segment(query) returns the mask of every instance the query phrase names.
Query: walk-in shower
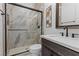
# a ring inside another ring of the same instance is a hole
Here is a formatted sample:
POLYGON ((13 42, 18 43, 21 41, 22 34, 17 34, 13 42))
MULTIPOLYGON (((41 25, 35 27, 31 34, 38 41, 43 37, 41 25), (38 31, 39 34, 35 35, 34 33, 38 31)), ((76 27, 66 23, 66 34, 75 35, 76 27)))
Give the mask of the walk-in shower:
POLYGON ((42 11, 37 10, 32 8, 27 7, 20 4, 16 4, 12 3, 8 4, 9 3, 5 4, 5 13, 6 11, 5 15, 6 14, 5 18, 6 22, 5 26, 6 25, 5 29, 6 27, 6 33, 5 44, 6 42, 5 47, 6 45, 5 50, 5 54, 8 55, 14 55, 19 53, 26 52, 29 46, 33 44, 37 44, 40 43, 40 36, 42 33, 42 11))

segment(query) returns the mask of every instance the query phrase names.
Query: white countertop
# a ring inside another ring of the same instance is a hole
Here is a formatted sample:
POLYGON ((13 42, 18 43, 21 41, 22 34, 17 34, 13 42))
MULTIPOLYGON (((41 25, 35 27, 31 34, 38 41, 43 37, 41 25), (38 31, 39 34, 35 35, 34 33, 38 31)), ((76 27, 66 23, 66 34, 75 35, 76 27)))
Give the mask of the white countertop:
POLYGON ((75 51, 79 52, 79 38, 77 38, 65 37, 53 35, 42 35, 39 37, 44 38, 45 38, 45 39, 50 41, 53 42, 54 42, 63 46, 71 49, 75 51))

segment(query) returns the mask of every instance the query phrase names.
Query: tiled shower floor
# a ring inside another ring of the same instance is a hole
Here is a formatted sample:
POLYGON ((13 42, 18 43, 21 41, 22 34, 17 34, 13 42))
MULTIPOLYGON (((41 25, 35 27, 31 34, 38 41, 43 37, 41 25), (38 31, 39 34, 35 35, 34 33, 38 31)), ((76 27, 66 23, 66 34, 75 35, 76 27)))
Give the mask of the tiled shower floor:
POLYGON ((8 55, 13 55, 21 53, 25 51, 27 51, 28 47, 26 46, 24 47, 22 47, 11 49, 8 51, 8 55))
MULTIPOLYGON (((13 55, 13 56, 38 56, 38 55, 34 55, 34 54, 32 54, 28 51, 28 47, 26 46, 25 47, 15 48, 15 49, 11 49, 11 50, 9 50, 8 55, 13 55)), ((41 56, 40 54, 39 56, 41 56)), ((41 54, 41 53, 40 53, 41 54)))

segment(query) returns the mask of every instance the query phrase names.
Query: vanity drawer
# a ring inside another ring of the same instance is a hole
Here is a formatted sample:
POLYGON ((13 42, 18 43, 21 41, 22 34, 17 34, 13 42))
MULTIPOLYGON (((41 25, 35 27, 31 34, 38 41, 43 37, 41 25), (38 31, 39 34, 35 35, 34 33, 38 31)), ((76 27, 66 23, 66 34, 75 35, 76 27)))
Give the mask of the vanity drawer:
POLYGON ((79 53, 70 49, 56 43, 50 41, 42 38, 42 45, 46 46, 48 48, 52 51, 53 51, 62 56, 79 56, 79 53))

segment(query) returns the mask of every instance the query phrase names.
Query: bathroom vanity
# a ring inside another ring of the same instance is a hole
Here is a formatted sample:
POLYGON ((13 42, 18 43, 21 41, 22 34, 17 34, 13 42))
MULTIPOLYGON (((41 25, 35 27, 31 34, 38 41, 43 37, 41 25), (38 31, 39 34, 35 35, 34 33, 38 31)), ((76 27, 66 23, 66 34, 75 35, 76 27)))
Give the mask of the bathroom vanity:
MULTIPOLYGON (((61 39, 60 39, 60 37, 58 38, 59 37, 41 36, 42 39, 41 40, 42 41, 42 56, 79 56, 79 46, 77 45, 77 46, 75 46, 76 44, 75 44, 73 42, 72 43, 71 42, 70 43, 64 39, 62 39, 63 37, 61 37, 61 39), (61 39, 62 39, 62 40, 61 39), (64 42, 65 41, 65 42, 64 42), (73 45, 72 45, 73 44, 73 45), (75 46, 75 47, 74 46, 75 46)), ((79 39, 76 39, 76 40, 72 39, 72 41, 76 42, 75 41, 78 41, 79 39)), ((67 39, 67 40, 71 40, 71 39, 67 39)), ((77 43, 78 44, 78 43, 77 43)))

